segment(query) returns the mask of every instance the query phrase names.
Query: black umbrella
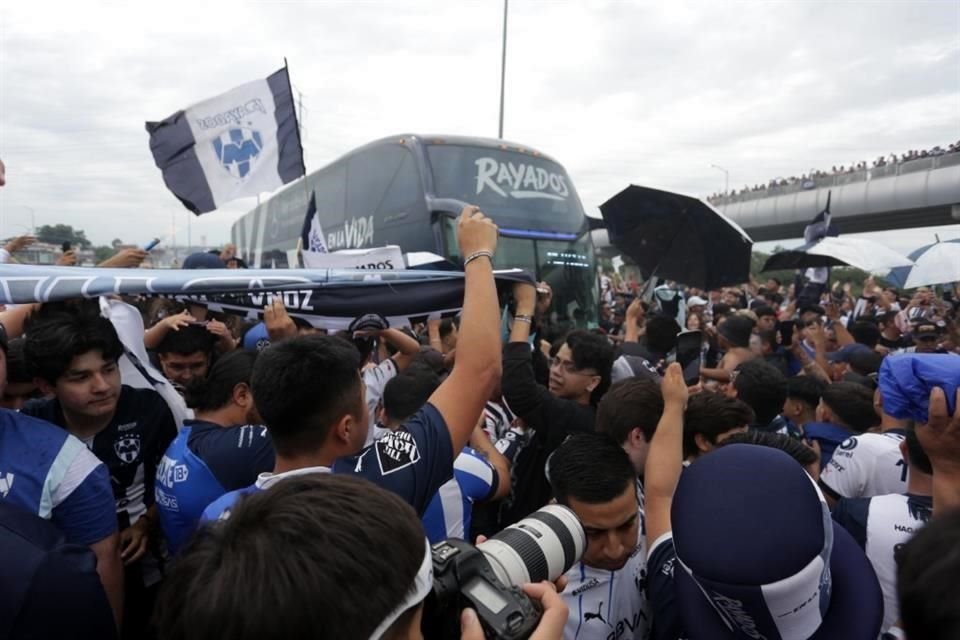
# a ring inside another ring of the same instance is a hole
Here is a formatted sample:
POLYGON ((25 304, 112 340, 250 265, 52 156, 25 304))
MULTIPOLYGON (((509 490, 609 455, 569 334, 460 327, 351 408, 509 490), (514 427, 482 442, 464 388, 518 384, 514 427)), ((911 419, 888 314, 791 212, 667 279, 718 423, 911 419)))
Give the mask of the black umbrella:
POLYGON ((712 289, 749 280, 752 240, 738 225, 706 203, 694 197, 650 188, 631 185, 600 206, 611 244, 635 261, 647 279, 652 276, 672 280, 698 288, 712 289))

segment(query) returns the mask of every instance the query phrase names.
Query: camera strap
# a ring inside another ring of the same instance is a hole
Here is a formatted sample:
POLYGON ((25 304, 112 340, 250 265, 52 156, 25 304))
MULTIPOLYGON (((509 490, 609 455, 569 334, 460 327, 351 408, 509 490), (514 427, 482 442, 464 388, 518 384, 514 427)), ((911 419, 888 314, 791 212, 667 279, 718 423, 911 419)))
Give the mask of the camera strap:
POLYGON ((411 608, 420 604, 427 596, 433 588, 433 561, 430 542, 425 538, 425 551, 423 559, 412 584, 403 601, 389 614, 371 634, 370 640, 378 640, 403 613, 411 608))

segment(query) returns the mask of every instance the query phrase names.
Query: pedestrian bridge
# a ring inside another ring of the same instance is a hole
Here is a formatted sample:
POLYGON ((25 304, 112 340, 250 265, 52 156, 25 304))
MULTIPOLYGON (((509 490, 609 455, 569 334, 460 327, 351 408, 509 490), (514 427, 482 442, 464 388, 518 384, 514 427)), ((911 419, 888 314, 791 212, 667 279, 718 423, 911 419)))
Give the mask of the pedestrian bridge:
POLYGON ((740 225, 755 242, 802 237, 804 228, 816 214, 824 208, 830 192, 833 222, 842 234, 960 223, 960 153, 951 153, 839 175, 828 176, 805 182, 734 195, 715 201, 714 206, 740 225))

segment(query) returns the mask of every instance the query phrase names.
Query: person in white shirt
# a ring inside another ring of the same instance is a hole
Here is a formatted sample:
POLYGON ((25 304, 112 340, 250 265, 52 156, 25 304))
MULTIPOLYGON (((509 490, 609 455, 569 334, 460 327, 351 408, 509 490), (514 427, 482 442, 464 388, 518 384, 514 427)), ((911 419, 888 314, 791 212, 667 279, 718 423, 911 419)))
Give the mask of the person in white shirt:
POLYGON ((584 433, 571 436, 551 456, 547 470, 557 502, 570 507, 581 521, 587 536, 587 546, 580 561, 565 574, 569 583, 561 596, 571 611, 564 631, 564 640, 604 640, 609 637, 642 639, 646 637, 650 622, 644 589, 646 584, 644 528, 634 466, 621 445, 604 433, 584 433))

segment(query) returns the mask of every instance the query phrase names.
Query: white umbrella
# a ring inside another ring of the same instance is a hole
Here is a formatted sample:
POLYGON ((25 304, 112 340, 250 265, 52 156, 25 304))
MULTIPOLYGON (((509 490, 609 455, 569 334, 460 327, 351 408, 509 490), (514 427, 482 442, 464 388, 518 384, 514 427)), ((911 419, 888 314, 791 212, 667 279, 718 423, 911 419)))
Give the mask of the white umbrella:
POLYGON ((952 242, 938 242, 930 247, 916 259, 915 265, 911 270, 905 284, 905 288, 913 288, 925 285, 933 285, 960 281, 960 243, 952 242))
POLYGON ((779 269, 840 266, 847 265, 870 272, 885 273, 895 267, 912 266, 913 262, 908 258, 876 242, 860 238, 848 237, 826 237, 814 242, 807 243, 793 249, 776 253, 769 258, 763 267, 764 271, 779 269))

